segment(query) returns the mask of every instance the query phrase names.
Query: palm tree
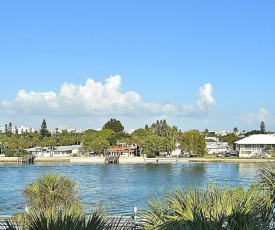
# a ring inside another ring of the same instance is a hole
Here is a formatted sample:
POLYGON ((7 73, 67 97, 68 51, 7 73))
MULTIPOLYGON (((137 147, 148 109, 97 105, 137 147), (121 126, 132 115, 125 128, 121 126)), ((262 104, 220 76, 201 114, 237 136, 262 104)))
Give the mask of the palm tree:
POLYGON ((38 179, 24 188, 22 193, 25 198, 25 204, 31 211, 38 210, 45 213, 49 215, 59 210, 65 213, 70 213, 81 214, 85 211, 83 205, 78 198, 78 183, 73 181, 69 178, 61 175, 53 174, 48 174, 38 179))
POLYGON ((104 214, 104 210, 97 206, 90 216, 85 215, 83 204, 78 200, 78 184, 67 177, 55 174, 48 174, 38 179, 24 188, 23 193, 25 198, 25 202, 29 210, 28 212, 20 213, 13 216, 12 219, 8 220, 3 223, 0 223, 0 228, 15 230, 21 229, 28 230, 98 230, 114 230, 118 229, 125 230, 132 229, 134 222, 130 219, 125 220, 121 218, 116 218, 108 217, 104 214))
POLYGON ((212 230, 216 229, 245 230, 268 229, 270 223, 273 216, 273 207, 270 202, 270 198, 267 194, 262 192, 256 185, 251 186, 247 191, 243 187, 231 189, 223 188, 219 188, 215 185, 210 184, 203 190, 195 188, 181 189, 177 188, 169 195, 163 198, 152 199, 149 203, 149 210, 140 213, 140 216, 145 220, 142 224, 143 229, 182 229, 195 230, 199 229, 212 230))
POLYGON ((21 229, 28 230, 119 230, 128 230, 133 229, 134 223, 131 218, 122 221, 122 218, 112 218, 105 216, 102 208, 96 208, 92 214, 88 218, 85 214, 79 215, 65 214, 60 211, 56 213, 49 216, 42 212, 38 211, 32 213, 26 216, 25 224, 20 223, 13 220, 8 220, 1 224, 0 223, 0 227, 3 227, 4 229, 15 230, 21 229))

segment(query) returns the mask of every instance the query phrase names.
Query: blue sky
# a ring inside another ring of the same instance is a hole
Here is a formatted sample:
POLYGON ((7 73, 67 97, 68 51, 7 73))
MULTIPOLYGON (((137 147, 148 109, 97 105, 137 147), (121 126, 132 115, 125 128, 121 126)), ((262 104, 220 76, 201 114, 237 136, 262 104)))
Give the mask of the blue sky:
POLYGON ((270 0, 264 1, 197 1, 193 0, 179 1, 136 0, 68 1, 0 1, 0 127, 10 122, 16 126, 25 125, 39 128, 44 117, 49 128, 56 128, 65 123, 71 128, 100 128, 111 118, 119 119, 126 129, 144 128, 145 124, 150 125, 157 120, 166 119, 169 125, 174 125, 183 130, 195 129, 224 130, 232 131, 234 127, 247 131, 259 128, 261 120, 265 122, 267 130, 275 131, 275 109, 274 105, 275 71, 275 19, 274 14, 275 2, 270 0))

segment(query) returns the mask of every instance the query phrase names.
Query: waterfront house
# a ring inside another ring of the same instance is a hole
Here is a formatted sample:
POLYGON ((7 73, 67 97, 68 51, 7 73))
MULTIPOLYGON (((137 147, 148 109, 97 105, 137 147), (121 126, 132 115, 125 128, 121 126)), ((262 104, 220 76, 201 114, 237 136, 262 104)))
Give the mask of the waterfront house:
POLYGON ((125 156, 129 157, 131 156, 135 156, 135 148, 129 147, 120 147, 117 146, 113 147, 109 149, 107 149, 107 155, 110 156, 110 155, 113 156, 117 156, 117 155, 121 156, 125 156))
POLYGON ((53 148, 52 153, 53 151, 53 156, 57 157, 60 156, 71 156, 78 155, 79 151, 79 149, 83 146, 79 145, 73 145, 69 146, 58 146, 53 148))
POLYGON ((46 157, 51 156, 51 151, 50 147, 38 147, 40 146, 36 147, 25 149, 27 151, 33 155, 33 156, 40 157, 46 157))
POLYGON ((239 157, 251 157, 255 156, 270 157, 270 153, 268 152, 269 150, 274 151, 275 149, 275 135, 273 134, 255 134, 235 142, 236 146, 236 152, 239 157))
POLYGON ((72 156, 78 154, 81 147, 81 145, 73 145, 69 146, 64 146, 46 147, 36 147, 25 149, 34 156, 39 157, 55 157, 68 156, 72 156))
POLYGON ((229 150, 229 146, 228 142, 224 142, 217 141, 213 142, 206 142, 206 150, 208 154, 217 154, 227 152, 229 150))

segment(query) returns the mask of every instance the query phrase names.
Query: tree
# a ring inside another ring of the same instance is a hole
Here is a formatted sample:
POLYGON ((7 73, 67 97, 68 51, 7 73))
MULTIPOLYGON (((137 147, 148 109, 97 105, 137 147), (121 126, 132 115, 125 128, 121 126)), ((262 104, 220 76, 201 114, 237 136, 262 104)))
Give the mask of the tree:
POLYGON ((47 124, 45 119, 44 118, 41 125, 40 134, 40 139, 43 139, 45 137, 49 137, 50 135, 49 131, 47 129, 47 124))
POLYGON ((205 136, 207 136, 209 132, 210 131, 206 128, 204 131, 205 136))
POLYGON ((203 133, 202 135, 198 130, 191 130, 182 134, 181 145, 182 151, 187 152, 192 155, 199 156, 203 156, 205 153, 206 155, 206 145, 204 137, 203 133))
POLYGON ((6 123, 5 125, 5 135, 7 136, 8 131, 8 127, 6 123))
POLYGON ((38 179, 25 187, 23 191, 29 211, 27 212, 18 213, 3 223, 0 222, 0 229, 6 229, 15 230, 20 229, 39 230, 43 229, 74 230, 88 230, 92 229, 95 230, 118 229, 130 229, 129 227, 132 223, 132 217, 122 221, 121 218, 111 217, 106 216, 103 208, 97 206, 91 214, 87 215, 84 209, 84 205, 79 201, 77 192, 78 184, 69 178, 55 174, 48 174, 38 179))
POLYGON ((242 138, 238 136, 233 133, 228 133, 228 134, 224 136, 220 136, 219 139, 219 140, 223 142, 227 142, 232 149, 234 149, 234 143, 239 140, 242 139, 242 138))
POLYGON ((10 121, 9 125, 5 124, 5 134, 8 138, 9 137, 12 135, 12 124, 10 121))
POLYGON ((156 123, 153 123, 150 128, 151 131, 155 134, 160 136, 164 136, 165 135, 165 131, 167 131, 167 129, 169 126, 166 121, 165 119, 163 120, 157 120, 156 123))
POLYGON ((10 122, 8 126, 8 132, 12 133, 12 123, 10 122))
POLYGON ((266 132, 265 127, 265 123, 262 121, 260 125, 260 132, 261 134, 265 134, 266 132))
POLYGON ((150 136, 154 135, 153 134, 149 129, 143 129, 141 128, 136 130, 131 134, 131 138, 133 141, 137 146, 138 151, 137 152, 138 156, 139 154, 143 154, 143 151, 149 148, 150 146, 150 140, 151 140, 150 136))
POLYGON ((109 147, 109 143, 106 139, 99 137, 96 138, 96 139, 91 142, 88 148, 89 151, 92 151, 98 154, 104 154, 104 153, 109 147))
POLYGON ((39 211, 44 213, 47 215, 51 215, 57 211, 61 211, 65 213, 74 213, 78 214, 83 213, 84 209, 83 205, 80 201, 78 197, 78 184, 67 177, 55 174, 48 174, 27 185, 23 190, 23 195, 25 198, 25 202, 30 211, 39 211))
POLYGON ((259 130, 251 130, 250 132, 246 132, 245 135, 247 137, 251 135, 257 134, 261 134, 261 131, 259 130))
POLYGON ((128 133, 120 132, 119 133, 115 133, 108 137, 108 140, 111 146, 117 145, 117 142, 121 142, 122 139, 126 138, 130 138, 130 135, 128 133))
POLYGON ((114 131, 115 133, 122 132, 124 131, 124 127, 119 120, 114 119, 110 119, 107 123, 105 123, 102 129, 110 129, 114 131))
POLYGON ((238 128, 236 127, 234 127, 233 132, 235 135, 238 133, 238 128))

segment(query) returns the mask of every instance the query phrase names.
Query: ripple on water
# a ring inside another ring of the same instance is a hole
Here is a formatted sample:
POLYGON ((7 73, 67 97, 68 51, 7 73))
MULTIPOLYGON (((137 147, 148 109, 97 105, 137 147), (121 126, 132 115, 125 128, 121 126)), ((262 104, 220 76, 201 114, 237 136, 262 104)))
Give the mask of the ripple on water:
POLYGON ((80 183, 79 192, 79 197, 85 204, 87 211, 91 211, 99 203, 103 205, 108 213, 115 215, 124 214, 132 214, 133 207, 137 205, 140 210, 146 208, 148 200, 152 197, 165 195, 176 187, 182 188, 189 186, 196 186, 201 188, 210 182, 215 182, 219 185, 240 186, 248 187, 254 180, 256 173, 259 168, 257 164, 250 164, 205 163, 188 163, 166 164, 89 164, 55 163, 51 164, 47 163, 41 163, 37 164, 20 166, 16 165, 0 165, 0 195, 0 215, 9 215, 24 210, 21 192, 24 187, 39 177, 49 173, 57 173, 71 178, 80 183))

